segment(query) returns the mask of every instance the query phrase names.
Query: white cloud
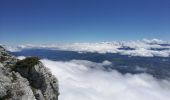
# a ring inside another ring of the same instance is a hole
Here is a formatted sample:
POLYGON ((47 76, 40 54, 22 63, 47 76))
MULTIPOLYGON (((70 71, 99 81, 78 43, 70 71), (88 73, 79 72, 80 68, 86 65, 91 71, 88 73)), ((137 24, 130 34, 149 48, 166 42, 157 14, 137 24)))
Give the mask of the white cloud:
POLYGON ((150 50, 143 48, 139 48, 141 49, 131 50, 123 50, 118 52, 123 55, 137 56, 150 57, 158 56, 163 57, 169 57, 170 53, 170 50, 166 50, 158 51, 150 50))
POLYGON ((15 52, 23 50, 18 47, 10 46, 3 45, 3 47, 7 50, 11 52, 15 52))
POLYGON ((52 72, 59 80, 60 92, 61 93, 59 97, 60 100, 169 100, 170 94, 170 81, 164 80, 159 80, 154 78, 150 75, 146 74, 141 74, 135 75, 129 74, 123 75, 115 70, 107 72, 99 68, 104 65, 109 65, 110 63, 109 61, 105 61, 102 63, 95 63, 90 61, 82 60, 74 60, 66 62, 60 61, 51 61, 46 59, 42 59, 44 60, 41 60, 52 72), (96 66, 92 70, 91 66, 96 66))
POLYGON ((13 52, 13 51, 25 49, 32 48, 43 48, 57 50, 75 51, 80 53, 87 52, 107 53, 119 53, 123 55, 137 56, 141 56, 150 57, 154 56, 169 57, 170 55, 170 43, 160 40, 156 39, 150 40, 145 39, 142 41, 134 41, 126 42, 128 41, 116 42, 110 42, 92 43, 80 43, 62 44, 56 44, 48 45, 50 44, 42 45, 32 45, 30 44, 26 45, 22 45, 18 46, 18 49, 15 48, 14 50, 10 48, 7 48, 8 50, 13 52), (123 46, 128 47, 135 49, 136 50, 120 50, 119 48, 125 47, 123 46), (159 44, 163 44, 164 43, 169 44, 169 46, 163 46, 159 44), (157 50, 151 50, 154 49, 166 49, 161 51, 157 50))
POLYGON ((26 58, 25 56, 18 56, 17 59, 22 60, 26 58))
POLYGON ((154 44, 161 44, 166 42, 159 39, 150 39, 152 40, 147 39, 143 39, 144 42, 154 44))

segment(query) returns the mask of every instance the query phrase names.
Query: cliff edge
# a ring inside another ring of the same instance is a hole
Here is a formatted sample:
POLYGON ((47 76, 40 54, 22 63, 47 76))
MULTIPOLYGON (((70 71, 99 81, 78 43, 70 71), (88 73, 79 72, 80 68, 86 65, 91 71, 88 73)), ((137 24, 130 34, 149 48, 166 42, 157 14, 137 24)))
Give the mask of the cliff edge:
POLYGON ((11 55, 1 46, 0 47, 0 100, 58 100, 59 91, 58 86, 58 82, 57 80, 47 68, 40 62, 38 58, 34 57, 30 57, 26 58, 23 60, 19 60, 15 57, 11 55))

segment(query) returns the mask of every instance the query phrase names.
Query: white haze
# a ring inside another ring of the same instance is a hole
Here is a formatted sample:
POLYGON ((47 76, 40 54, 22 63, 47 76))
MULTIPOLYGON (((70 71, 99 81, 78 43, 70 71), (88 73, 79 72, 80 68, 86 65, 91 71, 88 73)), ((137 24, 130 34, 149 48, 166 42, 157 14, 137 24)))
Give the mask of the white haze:
POLYGON ((89 52, 106 53, 118 53, 123 55, 138 56, 151 57, 156 56, 165 57, 169 57, 170 55, 170 42, 163 41, 161 40, 155 39, 149 40, 145 39, 142 41, 123 41, 119 42, 113 41, 115 42, 109 42, 91 43, 78 43, 60 44, 49 44, 37 45, 29 44, 25 45, 21 45, 15 48, 13 47, 11 48, 10 46, 5 48, 12 52, 19 51, 23 49, 27 49, 38 48, 44 49, 61 50, 69 51, 84 52, 89 52), (123 47, 129 47, 133 49, 135 50, 122 50, 118 49, 123 47), (160 51, 153 50, 151 49, 165 49, 160 51), (168 44, 167 46, 163 46, 160 44, 168 44))
POLYGON ((99 69, 103 66, 108 65, 111 63, 109 61, 105 61, 102 63, 95 63, 90 61, 82 60, 74 60, 65 62, 61 61, 53 61, 45 59, 44 59, 40 61, 42 61, 46 67, 48 67, 52 72, 58 79, 59 81, 60 93, 59 100, 169 100, 170 96, 170 81, 164 80, 159 80, 154 78, 150 75, 146 74, 139 74, 135 75, 129 74, 123 75, 117 71, 113 70, 109 72, 99 69), (90 67, 94 67, 93 69, 90 67))
POLYGON ((25 56, 18 56, 17 59, 22 60, 26 58, 25 56))

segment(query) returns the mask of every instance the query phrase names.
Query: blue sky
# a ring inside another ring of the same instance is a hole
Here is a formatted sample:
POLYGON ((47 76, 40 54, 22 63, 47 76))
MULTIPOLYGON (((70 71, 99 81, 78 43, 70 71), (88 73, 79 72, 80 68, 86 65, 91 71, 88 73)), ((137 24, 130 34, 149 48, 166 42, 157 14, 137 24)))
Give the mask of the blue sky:
POLYGON ((41 44, 44 43, 83 42, 113 41, 116 40, 139 40, 145 38, 151 39, 152 38, 156 38, 166 40, 170 40, 170 0, 0 0, 0 43, 3 44, 13 45, 29 43, 41 44))

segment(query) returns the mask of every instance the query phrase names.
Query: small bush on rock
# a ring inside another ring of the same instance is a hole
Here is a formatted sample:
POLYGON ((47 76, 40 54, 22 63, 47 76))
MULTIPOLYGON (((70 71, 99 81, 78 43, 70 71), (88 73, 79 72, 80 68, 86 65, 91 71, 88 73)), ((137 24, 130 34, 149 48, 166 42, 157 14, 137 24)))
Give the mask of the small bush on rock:
POLYGON ((22 60, 17 62, 15 66, 17 68, 21 68, 32 67, 38 64, 39 62, 39 58, 37 57, 28 57, 22 60))

